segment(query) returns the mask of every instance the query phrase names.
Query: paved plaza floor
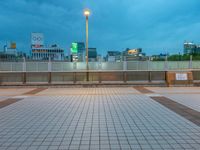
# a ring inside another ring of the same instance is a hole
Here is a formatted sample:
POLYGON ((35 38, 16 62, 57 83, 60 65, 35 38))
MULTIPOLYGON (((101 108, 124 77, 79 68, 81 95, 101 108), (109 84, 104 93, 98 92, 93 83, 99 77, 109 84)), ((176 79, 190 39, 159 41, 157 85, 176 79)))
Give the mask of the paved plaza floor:
POLYGON ((194 113, 189 113, 189 117, 195 113, 197 122, 199 121, 198 115, 200 112, 200 88, 194 87, 178 87, 174 88, 158 87, 146 87, 145 89, 153 92, 149 93, 143 93, 136 88, 132 87, 106 87, 104 88, 49 88, 45 89, 23 88, 0 88, 0 103, 2 107, 0 109, 0 150, 65 150, 96 150, 100 149, 105 150, 114 150, 145 149, 169 150, 173 149, 178 150, 186 149, 191 150, 193 149, 200 150, 200 127, 198 123, 193 123, 188 119, 164 105, 156 101, 151 97, 164 97, 184 106, 194 113))

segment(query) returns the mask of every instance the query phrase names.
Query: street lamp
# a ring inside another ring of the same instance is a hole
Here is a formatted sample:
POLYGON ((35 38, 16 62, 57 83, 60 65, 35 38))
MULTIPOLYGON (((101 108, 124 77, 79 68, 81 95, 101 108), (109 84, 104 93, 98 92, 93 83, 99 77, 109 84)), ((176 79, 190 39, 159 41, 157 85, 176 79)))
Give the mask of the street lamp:
POLYGON ((88 63, 88 21, 90 13, 90 10, 89 9, 85 9, 84 12, 84 14, 86 18, 86 60, 87 74, 87 81, 89 81, 89 77, 88 72, 89 68, 88 63))

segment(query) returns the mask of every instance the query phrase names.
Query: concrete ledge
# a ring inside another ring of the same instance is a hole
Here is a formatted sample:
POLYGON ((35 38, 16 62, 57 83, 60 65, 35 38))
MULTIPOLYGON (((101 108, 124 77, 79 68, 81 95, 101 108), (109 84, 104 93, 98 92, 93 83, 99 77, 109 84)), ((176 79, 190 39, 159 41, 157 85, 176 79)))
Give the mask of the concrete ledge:
POLYGON ((126 86, 124 87, 131 86, 152 86, 167 87, 167 84, 164 82, 139 82, 123 83, 113 83, 115 82, 109 83, 98 83, 84 82, 82 83, 70 83, 64 84, 66 83, 60 84, 55 84, 51 83, 53 84, 43 83, 28 83, 24 84, 20 83, 11 83, 13 84, 4 83, 0 84, 0 87, 94 87, 111 86, 116 86, 114 87, 119 86, 119 87, 122 86, 126 86))

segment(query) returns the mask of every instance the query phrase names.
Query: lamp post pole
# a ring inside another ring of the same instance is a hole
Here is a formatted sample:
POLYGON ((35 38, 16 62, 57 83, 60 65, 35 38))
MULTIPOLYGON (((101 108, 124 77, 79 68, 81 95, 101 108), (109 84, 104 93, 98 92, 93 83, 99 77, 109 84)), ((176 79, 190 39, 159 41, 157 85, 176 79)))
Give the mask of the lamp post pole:
POLYGON ((88 53, 88 18, 90 17, 86 16, 86 60, 87 72, 89 70, 88 61, 88 56, 89 58, 88 53))
POLYGON ((88 29, 88 23, 90 12, 90 10, 89 9, 85 9, 84 12, 84 14, 86 18, 86 62, 87 76, 87 81, 89 81, 89 66, 88 61, 89 57, 88 46, 89 45, 88 42, 88 36, 89 38, 88 29))

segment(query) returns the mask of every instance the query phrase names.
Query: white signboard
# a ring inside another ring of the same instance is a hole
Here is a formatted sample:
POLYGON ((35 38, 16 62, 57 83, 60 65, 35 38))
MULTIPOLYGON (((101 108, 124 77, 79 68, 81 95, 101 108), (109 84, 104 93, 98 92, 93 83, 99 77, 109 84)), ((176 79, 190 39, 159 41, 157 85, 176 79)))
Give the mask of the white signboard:
POLYGON ((32 33, 31 36, 31 44, 34 45, 44 45, 44 35, 41 33, 32 33))
POLYGON ((176 73, 176 80, 183 81, 184 80, 188 80, 188 76, 187 73, 176 73))

